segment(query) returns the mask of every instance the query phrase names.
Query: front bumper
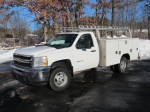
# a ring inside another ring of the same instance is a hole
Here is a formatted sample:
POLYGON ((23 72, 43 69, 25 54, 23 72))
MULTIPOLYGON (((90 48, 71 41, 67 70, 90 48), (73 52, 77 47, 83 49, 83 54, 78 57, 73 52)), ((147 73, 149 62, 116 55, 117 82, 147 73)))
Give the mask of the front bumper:
POLYGON ((12 72, 16 79, 23 83, 31 85, 36 85, 34 86, 38 85, 36 86, 42 85, 46 85, 48 81, 50 72, 50 68, 49 66, 45 67, 29 68, 17 66, 13 63, 11 63, 12 71, 12 72))

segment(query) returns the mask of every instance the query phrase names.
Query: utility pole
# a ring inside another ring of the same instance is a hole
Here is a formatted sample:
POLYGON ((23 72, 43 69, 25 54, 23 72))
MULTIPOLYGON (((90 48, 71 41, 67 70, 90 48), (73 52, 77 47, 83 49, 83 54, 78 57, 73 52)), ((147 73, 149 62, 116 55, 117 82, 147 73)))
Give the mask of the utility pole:
POLYGON ((150 0, 148 0, 146 4, 145 5, 147 9, 148 21, 148 38, 150 41, 150 0))

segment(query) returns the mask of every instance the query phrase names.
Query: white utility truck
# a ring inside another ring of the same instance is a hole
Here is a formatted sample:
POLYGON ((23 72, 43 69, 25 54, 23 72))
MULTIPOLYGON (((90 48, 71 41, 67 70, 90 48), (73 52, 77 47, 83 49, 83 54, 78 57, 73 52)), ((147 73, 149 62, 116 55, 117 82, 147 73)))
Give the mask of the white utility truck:
POLYGON ((60 91, 65 89, 69 86, 71 77, 73 78, 74 73, 77 72, 93 68, 100 66, 110 66, 110 69, 115 73, 124 73, 127 68, 127 61, 130 60, 138 59, 138 47, 139 39, 134 37, 133 39, 129 28, 123 27, 99 26, 79 26, 78 28, 66 27, 60 27, 59 29, 61 33, 59 33, 52 38, 48 40, 44 45, 40 45, 23 48, 15 51, 13 57, 13 61, 11 65, 13 69, 12 71, 16 78, 22 82, 26 84, 33 85, 42 85, 49 84, 52 89, 56 91, 60 91), (123 36, 119 38, 105 38, 109 35, 114 34, 118 36, 122 33, 128 36, 123 36))

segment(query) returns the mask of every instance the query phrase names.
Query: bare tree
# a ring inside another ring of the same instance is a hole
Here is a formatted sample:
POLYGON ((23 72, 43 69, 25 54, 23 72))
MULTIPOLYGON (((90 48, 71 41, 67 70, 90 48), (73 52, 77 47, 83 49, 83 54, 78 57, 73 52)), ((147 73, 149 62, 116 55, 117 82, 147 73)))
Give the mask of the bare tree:
POLYGON ((148 39, 150 39, 150 15, 148 18, 148 39))
POLYGON ((15 41, 15 37, 19 39, 20 41, 21 43, 21 41, 25 36, 26 34, 30 32, 28 26, 27 28, 26 20, 21 18, 20 18, 19 14, 17 14, 13 16, 8 20, 8 26, 10 30, 9 29, 8 33, 12 34, 14 42, 14 46, 13 44, 14 48, 16 44, 15 41))
POLYGON ((112 0, 112 26, 115 26, 116 24, 116 9, 117 11, 116 4, 117 6, 116 1, 118 0, 112 0))

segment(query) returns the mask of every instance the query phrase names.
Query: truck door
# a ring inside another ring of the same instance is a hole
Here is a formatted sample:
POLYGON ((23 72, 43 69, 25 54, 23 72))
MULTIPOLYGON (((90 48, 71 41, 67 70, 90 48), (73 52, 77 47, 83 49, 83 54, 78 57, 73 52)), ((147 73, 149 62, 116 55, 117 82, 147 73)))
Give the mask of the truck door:
POLYGON ((94 46, 92 38, 90 34, 83 34, 79 39, 76 44, 76 47, 74 51, 74 71, 79 71, 89 69, 97 66, 98 64, 98 57, 99 59, 98 55, 99 57, 98 53, 97 48, 94 46), (92 48, 86 48, 85 45, 86 41, 90 41, 91 47, 92 48))

